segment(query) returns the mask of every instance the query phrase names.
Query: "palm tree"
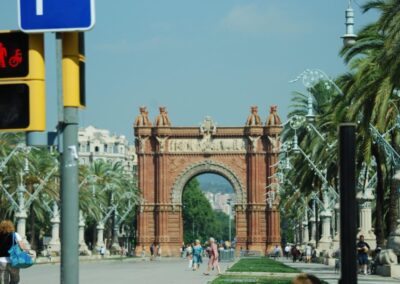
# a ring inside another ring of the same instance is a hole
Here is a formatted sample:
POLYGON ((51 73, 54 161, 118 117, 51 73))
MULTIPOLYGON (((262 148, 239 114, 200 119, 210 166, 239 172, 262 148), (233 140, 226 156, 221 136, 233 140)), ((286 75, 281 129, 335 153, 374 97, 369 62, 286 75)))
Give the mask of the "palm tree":
POLYGON ((32 200, 29 210, 28 230, 32 247, 35 249, 37 248, 37 238, 40 232, 45 233, 42 229, 47 228, 47 234, 50 230, 50 222, 51 214, 44 205, 45 199, 48 203, 52 201, 57 202, 59 199, 59 186, 56 180, 59 175, 59 167, 57 159, 57 154, 53 154, 46 149, 34 149, 29 152, 28 161, 29 169, 25 176, 25 185, 28 192, 26 198, 29 202, 30 197, 32 200))
MULTIPOLYGON (((111 239, 114 233, 114 224, 117 220, 115 213, 119 211, 122 215, 129 206, 138 204, 140 199, 140 195, 134 179, 131 174, 127 173, 123 167, 122 163, 112 163, 101 160, 96 160, 88 167, 82 167, 81 171, 80 207, 86 214, 89 218, 93 232, 92 231, 93 244, 95 240, 95 225, 104 218, 105 211, 113 210, 112 218, 108 218, 106 225, 106 236, 111 239)), ((131 207, 130 217, 136 211, 131 207)))
MULTIPOLYGON (((371 124, 382 133, 397 123, 398 107, 398 100, 393 96, 398 79, 393 77, 396 72, 396 60, 391 53, 394 49, 388 50, 388 42, 393 42, 393 34, 391 35, 392 39, 389 39, 389 30, 392 32, 398 24, 388 19, 398 13, 399 1, 371 1, 364 5, 364 10, 377 9, 381 13, 378 21, 367 26, 360 31, 358 40, 354 46, 342 48, 341 54, 349 65, 351 73, 344 75, 339 79, 346 90, 346 102, 350 101, 348 112, 340 114, 348 120, 359 120, 359 134, 357 143, 363 156, 368 163, 373 155, 377 163, 378 182, 376 189, 375 231, 378 245, 382 245, 385 237, 396 224, 396 208, 393 199, 395 195, 395 187, 390 185, 393 172, 392 164, 388 163, 384 153, 378 144, 373 144, 369 130, 371 124), (386 231, 384 221, 385 211, 389 212, 386 216, 387 224, 386 231), (385 197, 389 192, 389 202, 385 202, 385 197), (391 204, 386 210, 386 203, 391 204)), ((395 131, 391 141, 392 145, 396 148, 398 135, 395 131)), ((342 105, 337 109, 343 109, 342 105)))

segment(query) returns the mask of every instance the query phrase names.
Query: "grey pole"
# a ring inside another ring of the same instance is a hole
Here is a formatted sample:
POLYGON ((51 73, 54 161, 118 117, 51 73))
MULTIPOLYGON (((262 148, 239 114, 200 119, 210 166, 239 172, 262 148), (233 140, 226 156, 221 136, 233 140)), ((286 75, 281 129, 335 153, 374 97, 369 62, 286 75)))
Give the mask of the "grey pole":
POLYGON ((79 284, 79 202, 78 179, 77 135, 78 131, 78 109, 75 107, 64 107, 63 139, 62 170, 61 197, 61 280, 61 284, 79 284))
POLYGON ((357 284, 356 244, 356 224, 357 212, 356 208, 355 171, 355 133, 356 125, 353 123, 344 123, 339 125, 339 147, 340 189, 340 244, 341 266, 341 278, 339 283, 344 284, 357 284))
POLYGON ((61 198, 61 263, 60 284, 79 284, 79 206, 78 163, 77 149, 78 123, 78 109, 75 107, 67 107, 63 108, 62 68, 62 33, 56 33, 56 53, 57 75, 58 118, 58 145, 61 156, 61 167, 60 171, 61 175, 61 190, 60 194, 61 198), (61 132, 64 136, 61 144, 61 132))
POLYGON ((231 205, 229 201, 228 205, 229 203, 229 210, 228 221, 229 223, 228 222, 229 226, 229 242, 231 242, 231 205))

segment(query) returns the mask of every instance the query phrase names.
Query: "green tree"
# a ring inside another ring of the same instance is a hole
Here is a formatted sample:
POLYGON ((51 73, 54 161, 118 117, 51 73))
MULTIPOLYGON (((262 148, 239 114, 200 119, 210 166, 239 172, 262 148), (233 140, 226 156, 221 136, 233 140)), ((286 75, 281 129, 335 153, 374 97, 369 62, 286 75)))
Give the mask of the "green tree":
MULTIPOLYGON (((211 205, 201 190, 200 185, 197 179, 194 178, 188 182, 184 189, 182 198, 183 204, 183 219, 184 239, 185 243, 192 242, 196 239, 203 241, 206 241, 209 237, 213 237, 217 240, 228 240, 229 236, 229 216, 221 211, 214 211, 211 206, 211 205)), ((235 223, 233 219, 231 221, 232 239, 235 237, 235 223)))
POLYGON ((184 239, 185 243, 188 242, 192 242, 196 239, 205 240, 213 234, 216 227, 215 217, 210 203, 201 191, 198 179, 194 178, 188 182, 184 189, 182 198, 183 204, 183 219, 184 239))
MULTIPOLYGON (((397 124, 399 101, 395 91, 399 86, 400 57, 398 51, 400 42, 398 36, 400 29, 399 21, 400 13, 400 2, 391 0, 381 0, 379 1, 370 1, 363 5, 364 12, 374 9, 380 14, 377 21, 365 27, 360 31, 356 44, 350 47, 345 47, 341 52, 350 69, 350 73, 343 75, 340 79, 345 88, 346 100, 350 102, 345 115, 347 119, 359 121, 358 137, 357 141, 359 152, 368 165, 373 156, 377 164, 377 176, 375 216, 375 233, 377 237, 377 244, 382 245, 386 236, 396 227, 397 212, 396 207, 396 188, 392 181, 395 168, 388 160, 386 154, 379 144, 375 144, 370 135, 369 126, 373 124, 382 134, 397 124)), ((396 129, 388 139, 394 148, 399 152, 399 133, 396 129)))

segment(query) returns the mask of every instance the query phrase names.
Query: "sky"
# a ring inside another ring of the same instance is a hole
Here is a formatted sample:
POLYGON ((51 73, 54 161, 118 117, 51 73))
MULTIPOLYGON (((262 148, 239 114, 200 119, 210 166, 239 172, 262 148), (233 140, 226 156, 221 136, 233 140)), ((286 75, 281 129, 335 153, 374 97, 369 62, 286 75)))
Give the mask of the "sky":
MULTIPOLYGON (((258 106, 260 115, 265 122, 270 105, 277 104, 280 116, 285 120, 289 108, 292 91, 305 91, 302 83, 288 83, 307 68, 319 68, 333 77, 347 70, 338 54, 342 44, 341 36, 345 33, 344 16, 349 0, 167 0, 96 0, 96 23, 93 29, 85 33, 86 47, 87 108, 80 112, 80 125, 108 129, 113 133, 124 135, 132 142, 134 138, 132 124, 139 111, 139 106, 146 105, 154 122, 159 106, 166 106, 173 126, 198 126, 206 115, 210 115, 219 126, 243 126, 253 104, 258 106)), ((45 39, 47 114, 47 127, 49 131, 54 129, 57 115, 56 90, 55 33, 47 33, 45 39)), ((0 30, 18 29, 16 0, 1 0, 0 15, 0 30)), ((355 11, 355 31, 377 18, 375 13, 362 14, 360 7, 366 0, 358 0, 352 4, 355 11)))

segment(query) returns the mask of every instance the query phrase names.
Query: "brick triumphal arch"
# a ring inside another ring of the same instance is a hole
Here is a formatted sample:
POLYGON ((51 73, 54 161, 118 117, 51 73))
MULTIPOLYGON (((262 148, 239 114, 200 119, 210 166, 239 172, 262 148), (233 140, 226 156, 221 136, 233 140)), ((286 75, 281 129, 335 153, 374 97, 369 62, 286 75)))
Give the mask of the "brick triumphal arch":
POLYGON ((263 253, 272 249, 276 244, 280 244, 280 218, 278 208, 279 197, 270 205, 266 201, 267 191, 274 187, 267 188, 272 182, 278 160, 279 136, 281 129, 279 117, 276 112, 276 106, 272 106, 267 121, 263 124, 258 113, 257 107, 253 107, 245 125, 241 127, 217 127, 209 116, 199 127, 172 127, 165 108, 161 107, 153 127, 148 117, 148 113, 145 107, 140 107, 140 115, 136 118, 134 126, 138 159, 138 183, 143 197, 137 215, 137 242, 136 251, 139 255, 144 245, 146 249, 154 242, 161 245, 163 255, 178 255, 183 240, 182 195, 186 183, 195 176, 205 173, 214 173, 225 177, 233 187, 235 195, 235 204, 237 249, 246 249, 259 251, 263 253))

